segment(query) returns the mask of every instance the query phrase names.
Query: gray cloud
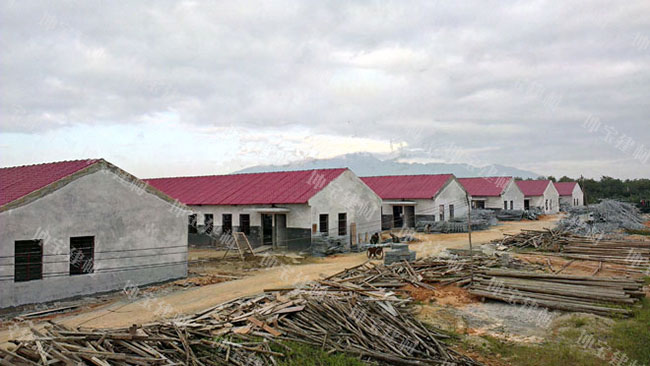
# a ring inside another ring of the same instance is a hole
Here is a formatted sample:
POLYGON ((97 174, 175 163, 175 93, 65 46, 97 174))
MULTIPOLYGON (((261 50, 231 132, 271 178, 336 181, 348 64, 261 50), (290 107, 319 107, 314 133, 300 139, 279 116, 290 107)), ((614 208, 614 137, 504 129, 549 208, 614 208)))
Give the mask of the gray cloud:
MULTIPOLYGON (((603 160, 602 175, 607 173, 606 160, 629 166, 619 174, 650 176, 650 170, 629 152, 624 152, 611 142, 603 142, 603 132, 588 132, 583 125, 588 116, 595 116, 604 124, 650 149, 649 107, 650 5, 647 1, 582 1, 560 2, 532 1, 488 1, 450 2, 437 1, 337 2, 248 1, 244 2, 155 1, 124 4, 99 0, 57 2, 4 2, 0 11, 0 46, 4 52, 0 60, 0 128, 5 132, 37 133, 70 125, 140 123, 161 113, 173 113, 183 123, 199 126, 237 126, 243 128, 307 126, 316 134, 362 135, 378 139, 405 141, 424 156, 434 155, 432 147, 452 143, 472 151, 488 147, 480 158, 487 163, 509 164, 524 168, 554 162, 545 168, 580 175, 575 161, 603 160)), ((593 166, 590 174, 602 174, 593 166)))

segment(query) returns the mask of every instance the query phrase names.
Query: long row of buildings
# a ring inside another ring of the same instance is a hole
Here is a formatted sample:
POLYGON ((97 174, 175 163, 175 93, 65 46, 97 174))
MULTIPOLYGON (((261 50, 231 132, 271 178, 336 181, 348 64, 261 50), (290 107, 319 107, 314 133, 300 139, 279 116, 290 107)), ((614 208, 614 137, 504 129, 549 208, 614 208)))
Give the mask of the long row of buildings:
POLYGON ((308 250, 315 235, 326 235, 344 239, 352 245, 381 229, 413 227, 420 221, 445 221, 467 213, 468 203, 474 208, 495 209, 525 209, 537 207, 547 213, 557 213, 560 204, 583 205, 582 193, 577 183, 555 183, 546 180, 516 181, 511 177, 457 178, 449 174, 358 177, 347 168, 263 173, 164 178, 141 180, 102 159, 59 162, 0 169, 0 308, 40 302, 118 289, 129 283, 135 285, 152 283, 187 276, 187 244, 208 244, 228 238, 231 232, 244 232, 254 246, 271 245, 292 250, 308 250))

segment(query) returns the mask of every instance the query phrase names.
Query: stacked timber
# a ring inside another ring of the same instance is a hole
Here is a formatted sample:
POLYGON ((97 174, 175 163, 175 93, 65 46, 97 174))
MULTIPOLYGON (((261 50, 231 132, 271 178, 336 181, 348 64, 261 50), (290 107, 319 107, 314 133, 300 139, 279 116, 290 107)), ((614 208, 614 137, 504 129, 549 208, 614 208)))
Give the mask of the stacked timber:
POLYGON ((631 316, 633 312, 630 306, 636 304, 645 296, 643 290, 643 281, 624 278, 599 278, 588 276, 577 276, 505 270, 493 269, 480 270, 470 289, 470 293, 486 298, 507 302, 513 304, 535 305, 546 308, 566 311, 585 312, 608 316, 614 315, 625 316, 631 316))
POLYGON ((624 266, 628 271, 644 273, 650 270, 650 241, 610 240, 604 240, 596 241, 585 238, 583 239, 573 239, 562 248, 562 257, 573 259, 604 262, 624 266))
POLYGON ((585 237, 568 232, 546 229, 548 230, 523 230, 517 234, 504 234, 504 238, 492 241, 492 243, 518 249, 532 248, 537 250, 553 252, 562 257, 569 259, 601 262, 619 265, 629 272, 646 273, 650 270, 650 241, 636 240, 628 240, 585 237))

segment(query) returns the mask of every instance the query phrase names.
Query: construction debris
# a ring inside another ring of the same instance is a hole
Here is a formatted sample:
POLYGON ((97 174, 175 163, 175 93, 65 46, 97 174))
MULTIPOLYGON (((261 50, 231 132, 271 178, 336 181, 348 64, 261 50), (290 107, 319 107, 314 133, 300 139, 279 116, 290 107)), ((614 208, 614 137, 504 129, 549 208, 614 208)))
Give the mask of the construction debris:
POLYGON ((644 229, 643 220, 638 209, 632 204, 606 199, 597 204, 586 206, 577 206, 569 209, 569 215, 558 222, 558 229, 571 232, 576 234, 588 236, 601 236, 606 234, 617 233, 624 229, 633 230, 637 230, 644 229))
POLYGON ((629 307, 639 302, 645 295, 643 291, 643 281, 623 278, 599 278, 588 276, 577 276, 492 269, 480 271, 470 289, 470 293, 486 298, 507 302, 512 304, 535 305, 546 308, 567 311, 585 312, 608 316, 614 315, 625 316, 630 316, 634 313, 629 307))
POLYGON ((551 229, 546 229, 542 230, 522 230, 517 234, 512 234, 504 233, 504 238, 493 240, 492 243, 498 246, 504 246, 508 248, 514 247, 522 249, 525 248, 532 248, 549 251, 560 251, 562 246, 567 243, 570 239, 577 236, 570 233, 551 229))
POLYGON ((42 332, 32 329, 35 339, 14 341, 18 346, 10 352, 3 349, 0 364, 23 365, 47 364, 52 365, 74 364, 121 365, 274 365, 287 354, 287 342, 300 342, 322 348, 329 352, 341 352, 357 355, 365 360, 394 365, 481 365, 447 347, 442 341, 450 336, 426 326, 413 317, 407 306, 411 300, 396 297, 392 292, 355 288, 345 279, 333 277, 302 289, 279 291, 233 300, 189 317, 177 319, 173 321, 115 330, 74 330, 53 324, 42 332))
POLYGON ((541 251, 552 252, 569 259, 601 262, 619 265, 628 272, 644 273, 650 270, 650 241, 610 239, 601 239, 576 235, 569 232, 563 232, 548 229, 546 230, 522 230, 518 235, 504 234, 504 238, 492 241, 492 243, 509 248, 534 248, 541 251))

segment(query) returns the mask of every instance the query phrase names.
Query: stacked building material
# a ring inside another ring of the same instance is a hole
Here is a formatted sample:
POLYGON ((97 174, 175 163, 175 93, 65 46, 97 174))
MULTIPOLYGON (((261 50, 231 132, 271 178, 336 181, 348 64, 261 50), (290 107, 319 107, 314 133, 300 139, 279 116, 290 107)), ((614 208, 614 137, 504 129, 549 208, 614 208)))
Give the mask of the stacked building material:
POLYGON ((541 213, 536 210, 501 210, 496 212, 496 216, 499 221, 520 221, 525 219, 528 220, 537 220, 541 213))
POLYGON ((570 233, 551 229, 545 229, 543 230, 522 230, 517 234, 511 234, 505 233, 502 239, 493 240, 492 243, 507 246, 505 247, 526 248, 533 248, 541 250, 554 251, 560 251, 563 245, 576 236, 570 233))
POLYGON ((411 262, 415 261, 416 257, 416 252, 409 250, 408 244, 393 243, 390 250, 386 251, 385 254, 384 264, 389 265, 393 263, 404 261, 411 262))
POLYGON ((587 237, 573 234, 569 232, 564 232, 548 230, 522 230, 518 235, 504 234, 503 239, 494 240, 492 243, 518 249, 533 248, 542 251, 553 252, 565 258, 577 260, 593 261, 617 265, 627 272, 646 273, 650 272, 650 241, 636 240, 606 239, 587 237))
POLYGON ((319 257, 324 257, 335 254, 340 253, 345 253, 350 251, 350 248, 345 239, 321 235, 317 234, 312 236, 312 240, 311 249, 312 256, 319 257))
POLYGON ((53 325, 41 332, 32 328, 34 339, 13 341, 18 346, 13 350, 0 350, 0 364, 17 365, 114 365, 275 365, 290 352, 285 342, 300 342, 332 352, 341 352, 356 355, 366 362, 396 365, 444 365, 472 366, 481 364, 447 347, 443 341, 450 337, 432 327, 426 327, 415 318, 407 306, 411 300, 396 297, 393 293, 377 289, 369 290, 359 289, 331 278, 328 285, 320 284, 297 290, 285 290, 232 300, 188 317, 137 327, 107 330, 68 329, 59 325, 53 325))
POLYGON ((624 266, 629 272, 650 273, 650 241, 612 240, 595 240, 587 238, 572 238, 562 247, 562 256, 566 258, 582 260, 596 261, 614 264, 624 266))
POLYGON ((577 206, 569 209, 569 215, 558 222, 558 229, 581 235, 595 236, 619 232, 624 229, 633 230, 644 229, 643 220, 638 209, 631 204, 613 200, 604 200, 597 204, 586 206, 577 206))
POLYGON ((517 304, 567 311, 585 312, 608 316, 614 315, 625 316, 633 315, 633 311, 630 306, 638 303, 645 295, 643 291, 643 281, 624 278, 600 278, 588 276, 576 276, 492 269, 480 271, 475 281, 469 289, 472 294, 486 298, 517 304))

